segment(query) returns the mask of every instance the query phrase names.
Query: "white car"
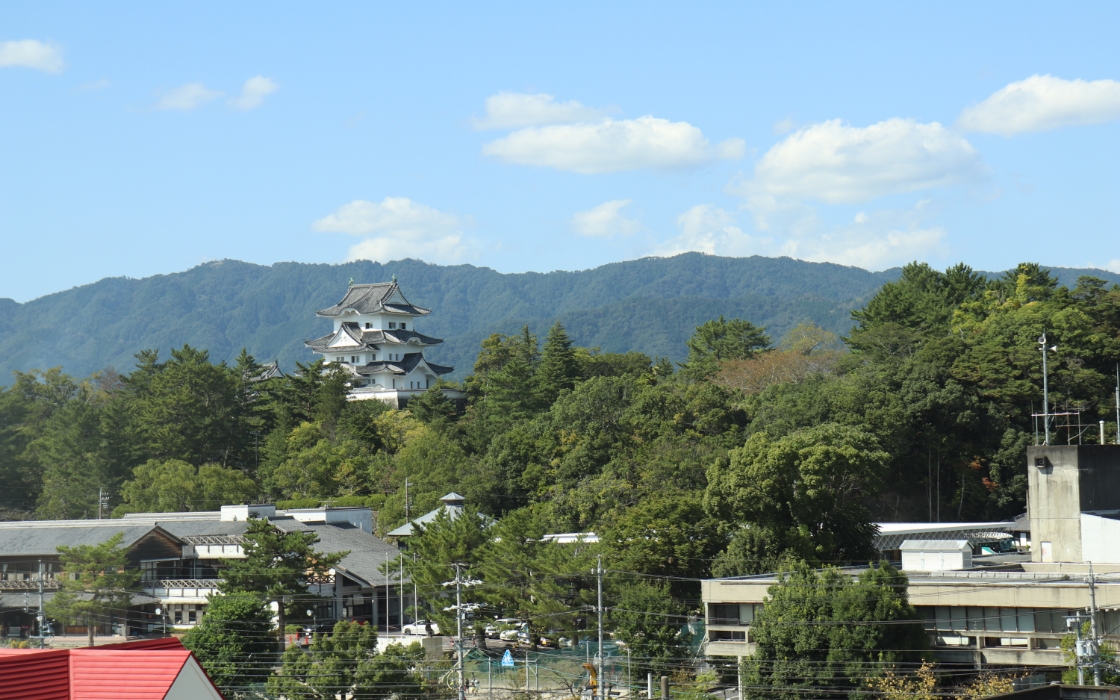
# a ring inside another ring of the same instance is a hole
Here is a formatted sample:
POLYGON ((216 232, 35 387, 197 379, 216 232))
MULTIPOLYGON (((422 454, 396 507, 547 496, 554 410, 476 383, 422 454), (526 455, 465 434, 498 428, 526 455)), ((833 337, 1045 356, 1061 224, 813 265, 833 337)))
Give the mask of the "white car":
MULTIPOLYGON (((513 618, 501 618, 495 620, 485 626, 485 637, 498 639, 503 627, 508 628, 513 628, 521 624, 520 620, 513 618)), ((510 629, 505 630, 510 632, 510 629)))
POLYGON ((434 622, 430 622, 423 620, 418 620, 410 624, 406 625, 402 628, 403 635, 418 635, 425 636, 428 634, 427 627, 429 624, 433 635, 440 635, 438 623, 434 622))

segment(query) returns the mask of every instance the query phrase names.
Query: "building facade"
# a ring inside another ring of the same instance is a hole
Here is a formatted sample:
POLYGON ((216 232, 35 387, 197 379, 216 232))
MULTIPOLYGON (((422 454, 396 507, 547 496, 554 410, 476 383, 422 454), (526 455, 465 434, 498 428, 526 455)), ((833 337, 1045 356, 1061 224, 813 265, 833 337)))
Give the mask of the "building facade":
MULTIPOLYGON (((416 327, 416 319, 429 315, 432 310, 409 303, 395 280, 389 283, 365 284, 351 284, 342 300, 337 305, 315 312, 318 317, 331 319, 334 325, 330 334, 304 343, 313 352, 323 356, 328 364, 344 368, 351 375, 353 387, 349 397, 354 400, 376 399, 403 409, 408 400, 436 384, 440 377, 453 371, 453 367, 443 366, 427 361, 423 349, 442 343, 440 339, 421 334, 416 327)), ((463 400, 466 396, 461 392, 445 390, 445 394, 452 400, 463 400)))
MULTIPOLYGON (((1060 649, 1061 638, 1069 633, 1066 617, 1090 612, 1095 597, 1097 628, 1107 642, 1120 647, 1120 497, 1120 445, 1080 445, 1028 447, 1030 552, 983 554, 982 544, 1023 529, 1014 523, 912 524, 882 524, 876 543, 882 554, 898 552, 908 579, 908 598, 918 611, 936 660, 981 668, 991 666, 1063 666, 1066 662, 1060 649)), ((707 622, 707 653, 716 656, 747 656, 755 651, 750 629, 756 614, 766 605, 769 588, 780 581, 776 574, 704 581, 701 587, 707 622)), ((856 577, 864 568, 846 570, 856 577)))
POLYGON ((277 510, 273 505, 232 505, 213 512, 131 514, 121 519, 65 521, 24 521, 0 523, 0 626, 8 637, 39 633, 34 624, 41 578, 46 601, 54 594, 60 569, 57 545, 100 544, 119 532, 125 534, 121 546, 127 550, 129 564, 141 572, 140 589, 127 612, 99 624, 98 634, 141 634, 168 627, 186 630, 200 622, 212 595, 216 595, 223 560, 244 558, 243 537, 251 518, 267 518, 278 530, 312 532, 320 538, 314 548, 324 554, 348 552, 326 579, 313 583, 308 590, 308 607, 313 613, 304 623, 328 623, 342 619, 368 622, 383 631, 396 630, 411 620, 406 613, 415 605, 411 583, 394 570, 392 563, 398 561, 399 548, 373 536, 373 515, 368 508, 324 508, 277 510))

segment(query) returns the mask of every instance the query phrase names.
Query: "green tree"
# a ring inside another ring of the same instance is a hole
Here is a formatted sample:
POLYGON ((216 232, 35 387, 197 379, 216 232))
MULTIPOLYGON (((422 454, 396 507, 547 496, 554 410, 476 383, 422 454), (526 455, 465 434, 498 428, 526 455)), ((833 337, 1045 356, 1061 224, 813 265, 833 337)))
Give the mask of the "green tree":
POLYGON ((466 505, 456 518, 445 508, 441 508, 433 520, 425 524, 416 523, 407 545, 414 559, 405 558, 406 571, 420 591, 428 592, 422 597, 421 606, 428 609, 418 611, 415 617, 436 620, 443 630, 455 629, 455 614, 442 610, 454 602, 454 593, 442 584, 455 578, 455 563, 464 564, 464 575, 471 575, 471 570, 479 564, 489 538, 487 531, 490 525, 472 506, 466 505))
POLYGON ((531 644, 535 648, 541 632, 554 628, 564 629, 570 634, 574 634, 576 619, 582 606, 591 602, 589 579, 594 560, 586 543, 559 544, 553 540, 545 540, 546 528, 528 510, 522 509, 507 514, 489 530, 490 538, 484 549, 477 570, 487 585, 476 593, 504 616, 513 616, 529 623, 531 644))
POLYGON ((135 468, 132 479, 124 484, 121 492, 123 503, 114 510, 114 517, 133 512, 177 512, 218 510, 222 505, 242 503, 252 500, 258 491, 256 484, 241 471, 212 464, 205 464, 198 468, 180 460, 151 460, 135 468))
POLYGON ((546 339, 540 361, 537 367, 535 377, 539 396, 550 405, 563 390, 571 390, 581 374, 581 368, 573 348, 571 341, 562 325, 557 321, 551 328, 546 339))
POLYGON ((244 693, 250 685, 263 682, 261 669, 267 668, 274 647, 268 640, 273 626, 273 616, 266 601, 258 595, 249 593, 230 593, 210 597, 203 619, 182 638, 183 645, 194 652, 212 680, 224 694, 244 693))
POLYGON ((801 554, 811 551, 815 561, 851 561, 871 556, 874 527, 867 502, 880 484, 889 456, 881 450, 874 436, 854 428, 833 424, 824 424, 813 428, 796 431, 777 439, 765 433, 753 434, 742 447, 732 451, 708 470, 708 487, 703 501, 708 512, 729 522, 746 523, 749 530, 760 528, 779 540, 778 551, 789 549, 801 554))
POLYGON ((458 417, 458 412, 453 402, 447 398, 444 390, 448 385, 440 381, 419 396, 409 400, 407 408, 416 418, 427 424, 442 424, 452 421, 458 417))
POLYGON ((224 560, 218 589, 223 593, 243 592, 256 594, 278 605, 280 636, 282 640, 284 627, 286 598, 295 596, 308 597, 308 585, 316 578, 326 577, 331 569, 350 552, 323 554, 315 551, 314 546, 320 539, 314 532, 297 531, 283 532, 266 519, 251 519, 243 538, 244 559, 224 560))
POLYGON ((834 697, 837 693, 856 690, 866 682, 869 667, 884 671, 894 664, 918 661, 927 642, 916 612, 907 599, 907 576, 884 562, 861 573, 857 579, 832 566, 818 572, 801 563, 769 588, 769 597, 761 611, 757 611, 751 628, 757 651, 743 661, 744 682, 752 686, 757 696, 790 699, 812 697, 834 697))
POLYGON ((617 595, 617 604, 610 610, 610 620, 615 637, 626 643, 630 653, 634 658, 645 660, 655 674, 671 675, 672 671, 692 666, 692 657, 689 635, 682 632, 687 619, 685 606, 673 598, 666 584, 658 582, 640 579, 623 585, 617 595))
POLYGON ((710 560, 725 547, 721 524, 705 512, 699 493, 670 493, 650 495, 625 511, 620 517, 601 532, 600 541, 607 559, 613 567, 621 570, 670 578, 674 582, 670 590, 679 597, 699 597, 699 586, 696 580, 708 576, 710 560))
POLYGON ((135 393, 135 426, 145 443, 145 449, 150 458, 179 459, 192 464, 212 463, 251 467, 253 454, 247 428, 247 417, 241 399, 242 376, 224 363, 211 364, 208 352, 185 345, 171 353, 171 359, 162 364, 155 363, 152 354, 150 367, 141 367, 141 381, 130 384, 135 393))
POLYGON ((139 571, 130 570, 126 550, 122 548, 123 534, 119 532, 99 545, 59 545, 61 572, 58 578, 59 589, 47 604, 46 611, 50 617, 73 622, 83 621, 87 628, 89 646, 94 646, 96 625, 105 621, 116 611, 127 609, 131 604, 131 592, 139 581, 139 571))
POLYGON ((689 351, 687 361, 681 365, 687 375, 697 379, 705 378, 717 372, 720 361, 748 359, 770 347, 770 339, 765 333, 765 329, 757 327, 745 320, 739 319, 725 320, 722 315, 717 319, 708 321, 698 327, 686 343, 689 351))

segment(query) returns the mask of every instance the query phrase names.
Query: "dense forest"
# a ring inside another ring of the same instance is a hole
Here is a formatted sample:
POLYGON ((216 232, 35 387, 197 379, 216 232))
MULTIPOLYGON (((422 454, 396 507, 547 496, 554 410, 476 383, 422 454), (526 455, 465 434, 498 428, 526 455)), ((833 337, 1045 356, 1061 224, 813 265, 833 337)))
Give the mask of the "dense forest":
POLYGON ((438 498, 454 489, 486 515, 519 518, 545 532, 596 531, 619 570, 689 577, 768 570, 790 557, 812 563, 867 560, 874 520, 977 520, 1015 516, 1025 508, 1025 449, 1036 439, 1031 414, 1042 411, 1040 335, 1048 335, 1051 410, 1080 411, 1083 435, 1057 430, 1058 440, 1098 441, 1097 420, 1107 420, 1107 440, 1115 439, 1113 381, 1120 354, 1120 287, 1087 276, 1065 287, 1039 265, 1025 264, 995 280, 960 265, 942 272, 912 263, 853 314, 854 327, 844 339, 813 323, 802 323, 777 336, 750 319, 715 317, 695 327, 678 363, 636 352, 612 353, 576 346, 559 322, 538 338, 531 327, 482 339, 471 372, 460 384, 470 399, 461 409, 432 389, 399 411, 373 401, 347 402, 345 376, 308 362, 281 377, 259 381, 260 363, 244 350, 234 362, 217 362, 204 350, 185 345, 166 355, 143 350, 127 375, 108 368, 79 381, 57 369, 16 373, 13 385, 0 391, 0 493, 5 517, 96 518, 99 490, 107 494, 111 513, 213 509, 225 502, 264 499, 292 504, 365 503, 377 510, 382 533, 438 505, 438 498))
POLYGON ((410 259, 382 264, 362 260, 339 265, 288 263, 263 266, 229 260, 206 263, 185 272, 139 279, 113 278, 20 304, 0 298, 0 385, 6 384, 11 371, 62 365, 68 373, 82 377, 108 366, 131 367, 134 353, 153 348, 164 354, 185 344, 207 349, 214 360, 233 362, 243 347, 263 362, 278 360, 286 371, 314 358, 302 342, 325 334, 330 321, 316 318, 314 312, 340 300, 350 281, 375 282, 398 278, 409 301, 435 309, 423 322, 424 332, 447 341, 432 351, 432 360, 457 367, 455 380, 468 375, 481 340, 494 333, 515 333, 525 324, 541 336, 559 319, 577 343, 611 352, 637 351, 682 361, 685 341, 695 326, 718 315, 749 318, 781 334, 805 318, 838 333, 850 329, 849 311, 862 305, 881 284, 897 277, 898 270, 874 273, 852 267, 779 258, 724 258, 693 253, 667 258, 647 258, 573 272, 504 274, 471 265, 441 266, 410 259))

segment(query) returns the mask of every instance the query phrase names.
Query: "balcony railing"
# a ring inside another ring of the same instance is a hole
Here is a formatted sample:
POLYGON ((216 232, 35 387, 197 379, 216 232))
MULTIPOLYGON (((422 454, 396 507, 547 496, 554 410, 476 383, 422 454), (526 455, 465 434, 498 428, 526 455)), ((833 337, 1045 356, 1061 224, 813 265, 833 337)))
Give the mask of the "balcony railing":
POLYGON ((160 598, 202 598, 217 593, 219 579, 164 579, 156 581, 148 581, 143 583, 144 588, 153 595, 160 598))
MULTIPOLYGON (((0 590, 31 591, 37 591, 39 586, 39 579, 26 578, 28 579, 16 580, 7 579, 5 580, 0 580, 0 590)), ((43 586, 44 590, 56 590, 58 586, 57 582, 52 578, 48 577, 43 579, 43 586)))

